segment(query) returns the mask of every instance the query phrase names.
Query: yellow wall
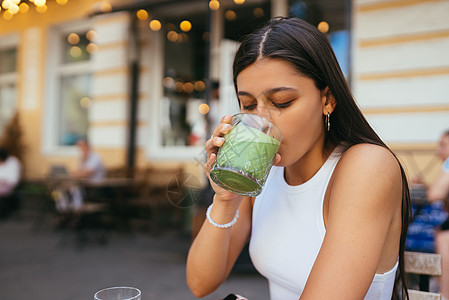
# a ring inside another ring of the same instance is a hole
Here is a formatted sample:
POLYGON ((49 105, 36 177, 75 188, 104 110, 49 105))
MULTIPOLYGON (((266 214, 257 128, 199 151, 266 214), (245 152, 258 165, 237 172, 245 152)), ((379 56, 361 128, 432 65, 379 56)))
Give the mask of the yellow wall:
MULTIPOLYGON (((31 3, 29 11, 25 14, 20 13, 16 15, 9 21, 0 18, 0 38, 5 35, 12 34, 19 34, 18 57, 18 89, 17 93, 18 97, 17 102, 21 124, 24 132, 24 143, 26 147, 24 162, 24 166, 25 176, 39 176, 47 173, 51 164, 65 164, 70 168, 74 168, 76 161, 76 157, 56 156, 44 156, 41 151, 42 147, 42 127, 44 112, 44 94, 46 65, 46 60, 51 58, 51 49, 47 49, 48 30, 50 26, 86 18, 93 12, 94 7, 98 8, 102 1, 92 0, 69 0, 67 4, 63 6, 57 4, 53 1, 48 1, 48 10, 43 14, 36 12, 34 7, 31 3), (38 95, 36 96, 37 104, 35 109, 24 108, 24 91, 27 87, 27 83, 22 81, 27 66, 23 65, 24 47, 23 43, 25 31, 31 28, 38 28, 41 35, 40 49, 35 49, 39 54, 38 74, 37 91, 38 95)), ((106 161, 110 164, 115 165, 125 163, 126 150, 104 151, 99 150, 100 154, 106 155, 106 161)), ((118 0, 116 1, 108 1, 113 5, 118 3, 123 4, 130 1, 126 0, 118 0)))

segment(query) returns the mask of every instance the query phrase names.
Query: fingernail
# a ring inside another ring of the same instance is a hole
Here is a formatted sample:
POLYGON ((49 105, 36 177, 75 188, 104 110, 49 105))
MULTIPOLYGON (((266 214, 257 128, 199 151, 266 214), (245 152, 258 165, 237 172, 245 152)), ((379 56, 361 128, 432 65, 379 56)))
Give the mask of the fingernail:
POLYGON ((222 137, 217 137, 216 140, 216 142, 220 144, 224 143, 225 139, 222 137))
POLYGON ((231 129, 231 125, 229 124, 224 124, 223 126, 223 130, 226 132, 231 129))

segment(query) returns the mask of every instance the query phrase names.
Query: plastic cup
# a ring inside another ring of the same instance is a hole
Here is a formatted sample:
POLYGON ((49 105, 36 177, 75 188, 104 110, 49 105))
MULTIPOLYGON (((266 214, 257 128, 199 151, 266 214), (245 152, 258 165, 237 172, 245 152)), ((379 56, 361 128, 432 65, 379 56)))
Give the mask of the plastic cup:
POLYGON ((132 287, 109 287, 111 288, 106 288, 99 291, 95 293, 94 298, 96 300, 141 300, 141 292, 139 289, 132 287))
POLYGON ((225 140, 224 144, 219 149, 216 160, 211 170, 210 176, 213 181, 221 187, 233 193, 245 196, 256 196, 260 194, 273 164, 277 152, 283 135, 279 129, 269 121, 256 115, 239 113, 233 116, 230 123, 232 127, 230 131, 224 136, 225 140))

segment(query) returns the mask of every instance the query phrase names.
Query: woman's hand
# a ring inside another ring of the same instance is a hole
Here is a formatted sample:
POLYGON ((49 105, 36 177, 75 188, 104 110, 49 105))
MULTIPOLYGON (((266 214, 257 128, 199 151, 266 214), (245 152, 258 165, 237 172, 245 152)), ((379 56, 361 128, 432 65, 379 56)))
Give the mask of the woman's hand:
POLYGON ((230 192, 222 188, 215 183, 210 177, 211 169, 217 157, 217 153, 219 148, 224 144, 225 140, 224 135, 230 131, 232 127, 230 124, 232 116, 228 115, 222 118, 219 125, 215 129, 211 138, 207 141, 205 145, 207 154, 207 160, 203 167, 205 173, 209 179, 210 183, 216 194, 215 199, 219 199, 221 200, 228 201, 236 199, 239 200, 243 199, 243 197, 230 192))

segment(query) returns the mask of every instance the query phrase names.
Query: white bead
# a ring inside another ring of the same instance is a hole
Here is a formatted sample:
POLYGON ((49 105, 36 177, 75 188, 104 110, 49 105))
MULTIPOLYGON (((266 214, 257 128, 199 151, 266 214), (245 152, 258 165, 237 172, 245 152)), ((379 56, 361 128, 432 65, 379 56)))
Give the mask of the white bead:
POLYGON ((209 223, 218 228, 228 228, 232 226, 236 223, 239 216, 239 210, 237 210, 235 217, 229 223, 223 224, 219 224, 213 221, 210 215, 210 214, 213 204, 211 204, 208 208, 206 214, 207 219, 209 222, 209 223))

